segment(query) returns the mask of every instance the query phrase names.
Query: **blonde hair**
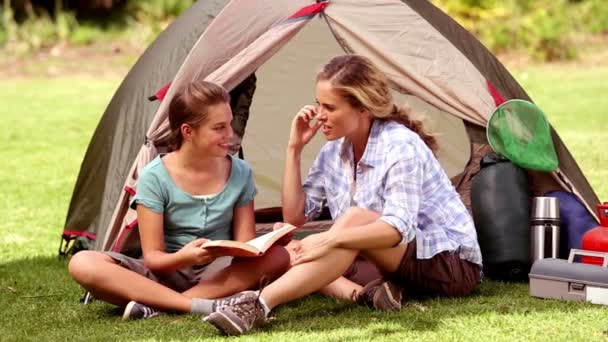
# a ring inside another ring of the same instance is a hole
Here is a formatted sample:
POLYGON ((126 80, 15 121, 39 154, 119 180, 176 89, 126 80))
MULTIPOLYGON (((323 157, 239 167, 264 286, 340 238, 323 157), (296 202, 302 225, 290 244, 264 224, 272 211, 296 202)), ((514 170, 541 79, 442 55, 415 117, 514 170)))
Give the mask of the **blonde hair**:
POLYGON ((439 148, 435 137, 424 129, 422 121, 413 119, 411 108, 394 104, 389 85, 389 80, 368 58, 358 55, 342 55, 331 59, 317 76, 317 81, 329 81, 334 89, 349 102, 351 106, 368 110, 376 119, 395 121, 402 124, 418 134, 425 143, 433 152, 439 148))
POLYGON ((205 81, 195 80, 187 85, 179 91, 176 94, 171 100, 168 110, 168 117, 171 131, 169 144, 173 150, 179 149, 183 142, 183 137, 181 133, 181 125, 186 124, 194 128, 200 126, 207 119, 208 113, 208 108, 213 105, 223 103, 229 103, 230 97, 227 91, 222 87, 216 84, 205 81))

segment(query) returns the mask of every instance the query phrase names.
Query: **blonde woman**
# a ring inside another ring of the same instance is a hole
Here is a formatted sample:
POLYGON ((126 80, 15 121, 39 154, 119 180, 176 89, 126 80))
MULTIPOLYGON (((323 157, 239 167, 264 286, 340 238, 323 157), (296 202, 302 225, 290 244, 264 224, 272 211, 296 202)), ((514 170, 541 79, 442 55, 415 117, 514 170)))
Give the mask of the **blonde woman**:
POLYGON ((394 104, 386 76, 365 57, 354 55, 334 57, 318 75, 316 87, 317 105, 308 105, 301 109, 293 119, 287 151, 282 200, 285 221, 298 225, 318 216, 323 206, 327 205, 335 222, 329 231, 307 237, 297 246, 295 260, 290 270, 262 290, 256 298, 245 292, 247 299, 220 309, 204 318, 229 336, 247 332, 265 321, 268 314, 274 307, 328 287, 359 303, 378 309, 400 310, 402 296, 467 296, 480 284, 482 259, 472 219, 433 153, 437 146, 435 139, 424 130, 420 123, 409 118, 408 111, 394 104), (360 254, 381 269, 384 277, 362 287, 341 276, 360 254), (300 159, 303 148, 320 129, 328 141, 319 154, 303 184, 300 173, 300 159))

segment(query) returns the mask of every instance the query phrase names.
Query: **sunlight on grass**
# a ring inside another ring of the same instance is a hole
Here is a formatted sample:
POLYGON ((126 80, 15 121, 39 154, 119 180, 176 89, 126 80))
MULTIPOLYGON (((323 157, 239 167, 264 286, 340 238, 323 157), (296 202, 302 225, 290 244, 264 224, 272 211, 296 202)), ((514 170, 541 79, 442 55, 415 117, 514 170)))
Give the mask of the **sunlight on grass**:
POLYGON ((60 79, 56 80, 20 80, 0 81, 0 101, 4 104, 0 109, 0 124, 2 128, 0 142, 4 147, 0 152, 3 166, 0 170, 0 177, 3 188, 0 211, 3 247, 0 251, 0 262, 27 256, 56 254, 70 198, 82 158, 93 131, 118 84, 118 80, 109 81, 60 79))
POLYGON ((601 201, 608 201, 608 158, 606 142, 608 141, 608 100, 607 91, 608 67, 584 69, 579 66, 563 66, 559 67, 548 65, 524 70, 519 70, 513 73, 528 94, 545 113, 574 157, 601 201))

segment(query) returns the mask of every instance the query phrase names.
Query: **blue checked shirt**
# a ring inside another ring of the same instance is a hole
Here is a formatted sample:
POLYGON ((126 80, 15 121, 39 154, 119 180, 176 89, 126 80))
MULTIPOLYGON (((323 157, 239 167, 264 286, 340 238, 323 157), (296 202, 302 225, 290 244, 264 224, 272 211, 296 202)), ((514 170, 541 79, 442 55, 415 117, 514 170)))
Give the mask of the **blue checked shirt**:
POLYGON ((374 120, 365 150, 355 170, 352 145, 343 138, 325 144, 314 162, 304 183, 305 203, 305 214, 308 221, 319 216, 323 206, 327 205, 333 218, 341 217, 349 207, 355 206, 381 213, 381 220, 398 230, 402 237, 401 244, 417 239, 417 259, 427 259, 443 251, 451 251, 458 252, 460 257, 476 264, 482 265, 482 259, 474 225, 472 219, 436 158, 418 135, 406 127, 397 122, 374 120))

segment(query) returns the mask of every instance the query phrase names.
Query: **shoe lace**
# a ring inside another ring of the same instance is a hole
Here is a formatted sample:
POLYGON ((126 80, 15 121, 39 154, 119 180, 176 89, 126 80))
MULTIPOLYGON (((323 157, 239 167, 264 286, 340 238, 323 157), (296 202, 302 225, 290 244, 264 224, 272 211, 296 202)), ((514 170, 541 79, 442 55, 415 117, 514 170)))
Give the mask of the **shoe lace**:
POLYGON ((142 312, 142 318, 151 318, 156 316, 159 315, 159 311, 156 310, 147 306, 140 304, 140 309, 142 312))
POLYGON ((214 304, 215 306, 215 310, 218 310, 226 307, 233 306, 242 302, 248 298, 252 298, 257 295, 252 291, 250 292, 242 293, 224 298, 217 299, 214 304))
POLYGON ((239 303, 233 306, 232 307, 233 312, 243 320, 248 329, 261 322, 266 320, 266 315, 263 307, 260 301, 260 296, 263 289, 267 286, 269 282, 269 278, 263 276, 260 280, 259 290, 258 290, 256 295, 249 298, 243 300, 239 303))
POLYGON ((256 293, 255 291, 248 291, 242 292, 232 296, 216 299, 214 302, 214 311, 219 310, 223 308, 234 306, 250 299, 258 299, 262 289, 269 283, 267 277, 263 276, 260 280, 260 287, 259 285, 260 290, 256 293))

